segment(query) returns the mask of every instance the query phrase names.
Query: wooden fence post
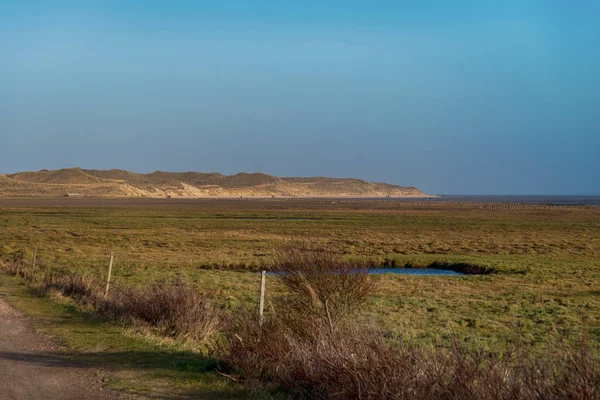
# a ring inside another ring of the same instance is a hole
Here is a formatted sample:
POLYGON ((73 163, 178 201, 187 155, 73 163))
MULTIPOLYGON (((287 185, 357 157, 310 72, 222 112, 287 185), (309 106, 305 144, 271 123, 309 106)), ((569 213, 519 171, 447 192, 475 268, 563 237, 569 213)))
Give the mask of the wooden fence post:
POLYGON ((264 301, 265 292, 266 276, 266 271, 262 271, 261 274, 260 290, 259 305, 259 324, 261 327, 263 323, 264 301))
POLYGON ((110 254, 110 259, 108 273, 106 286, 105 291, 105 297, 108 296, 109 291, 110 283, 111 276, 114 257, 113 252, 110 253, 110 254))
POLYGON ((37 256, 37 246, 35 246, 34 249, 34 253, 32 263, 32 279, 35 273, 35 269, 37 256))

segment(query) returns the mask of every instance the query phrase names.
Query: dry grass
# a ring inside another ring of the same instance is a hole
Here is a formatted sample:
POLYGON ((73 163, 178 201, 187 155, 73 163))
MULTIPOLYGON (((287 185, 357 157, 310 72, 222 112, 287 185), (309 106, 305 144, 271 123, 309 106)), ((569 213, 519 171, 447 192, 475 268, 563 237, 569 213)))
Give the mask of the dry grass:
POLYGON ((279 253, 281 279, 288 292, 275 301, 271 312, 262 326, 258 324, 256 313, 249 309, 232 315, 225 328, 225 334, 217 349, 217 355, 244 378, 284 388, 297 398, 381 399, 423 399, 428 398, 451 399, 595 399, 600 398, 600 360, 594 357, 586 345, 565 345, 553 353, 540 358, 520 349, 503 353, 494 353, 470 349, 455 344, 451 348, 421 347, 413 343, 393 341, 349 311, 360 311, 372 287, 365 272, 352 269, 340 269, 342 259, 333 252, 307 248, 299 250, 287 249, 279 253), (339 299, 331 302, 334 312, 330 313, 327 306, 328 299, 339 299))
POLYGON ((163 335, 176 337, 204 342, 209 339, 217 332, 221 325, 222 315, 214 300, 199 292, 195 286, 178 281, 167 285, 153 284, 141 290, 136 290, 128 288, 117 288, 110 296, 99 303, 98 311, 105 315, 109 315, 117 319, 140 321, 156 328, 163 335))
POLYGON ((273 261, 269 269, 275 271, 280 281, 287 290, 287 295, 284 300, 288 303, 284 307, 296 307, 294 314, 305 314, 306 317, 318 315, 334 322, 349 316, 361 306, 374 289, 373 281, 369 279, 368 270, 364 263, 356 262, 351 262, 341 257, 339 253, 331 249, 325 249, 314 243, 303 241, 286 246, 277 250, 273 261))
POLYGON ((378 399, 425 399, 429 398, 450 399, 600 399, 600 364, 582 347, 566 347, 550 357, 532 359, 510 354, 500 355, 470 350, 456 346, 450 350, 429 348, 425 349, 409 344, 391 343, 375 331, 355 325, 335 335, 322 328, 316 341, 309 342, 293 337, 287 337, 287 351, 284 356, 275 358, 275 375, 267 376, 302 397, 311 398, 378 399))
MULTIPOLYGON (((454 376, 477 365, 491 386, 496 376, 514 382, 538 381, 547 398, 567 397, 562 387, 596 379, 600 332, 599 264, 600 250, 600 212, 595 208, 531 206, 483 208, 470 204, 439 204, 351 201, 182 201, 85 199, 55 208, 51 200, 20 200, 10 204, 0 198, 0 257, 11 264, 20 250, 20 264, 12 264, 12 273, 26 276, 30 272, 33 246, 38 246, 38 273, 54 272, 58 276, 71 272, 104 282, 110 250, 118 254, 113 274, 115 286, 143 289, 155 282, 172 282, 177 275, 214 297, 232 317, 227 323, 225 344, 232 338, 237 345, 226 359, 248 377, 300 391, 305 387, 329 397, 336 393, 315 376, 329 374, 325 367, 332 361, 331 374, 353 376, 345 370, 356 353, 363 359, 354 368, 377 385, 383 384, 368 372, 369 365, 382 376, 404 371, 426 387, 423 369, 447 386, 452 382, 469 379, 454 376), (418 277, 387 275, 371 277, 376 286, 365 307, 348 307, 352 319, 336 318, 334 289, 321 290, 314 282, 295 293, 276 278, 268 277, 266 318, 262 329, 258 325, 255 310, 236 313, 256 302, 259 275, 234 269, 254 269, 277 258, 277 248, 290 240, 313 239, 351 262, 364 259, 369 265, 406 267, 429 266, 468 270, 476 267, 486 274, 466 277, 418 277), (592 356, 572 346, 557 345, 557 337, 587 337, 592 356), (312 291, 316 295, 303 299, 305 314, 286 313, 285 303, 312 291), (339 362, 326 356, 333 351, 339 362), (315 321, 312 325, 302 324, 303 319, 315 321), (334 342, 332 334, 345 336, 334 342), (367 317, 375 321, 371 326, 364 321, 367 317), (319 360, 319 364, 307 364, 310 359, 319 360), (202 268, 231 269, 214 271, 202 268)), ((342 396, 352 397, 357 387, 345 381, 342 396)), ((152 326, 139 319, 126 321, 152 326)), ((584 382, 577 392, 586 393, 584 382)), ((360 381, 360 391, 369 384, 360 381)))
MULTIPOLYGON (((542 355, 534 354, 526 347, 514 346, 503 352, 491 352, 454 343, 451 347, 422 346, 415 342, 394 340, 373 324, 366 322, 362 315, 374 288, 371 278, 360 264, 348 265, 341 254, 304 242, 300 248, 288 247, 277 251, 277 261, 269 266, 278 272, 283 293, 274 299, 263 324, 259 325, 255 309, 241 309, 224 317, 214 301, 190 285, 180 281, 165 285, 150 285, 140 289, 116 287, 107 299, 102 295, 100 286, 91 278, 75 274, 46 274, 30 281, 41 293, 56 292, 72 298, 111 319, 132 324, 146 324, 164 335, 214 343, 214 354, 243 378, 264 388, 280 388, 292 397, 332 399, 420 399, 427 398, 452 399, 562 399, 587 400, 600 399, 600 361, 588 343, 559 341, 562 345, 542 355)), ((16 256, 15 262, 5 265, 5 271, 13 274, 23 270, 16 256)))
POLYGON ((51 273, 43 275, 39 283, 35 284, 34 287, 40 293, 56 292, 66 297, 70 297, 76 300, 88 303, 94 306, 98 304, 102 296, 100 288, 93 279, 88 276, 84 276, 72 273, 64 274, 58 274, 51 273))
MULTIPOLYGON (((209 340, 220 328, 222 320, 222 313, 215 300, 200 292, 192 285, 179 280, 172 283, 162 284, 152 284, 139 289, 118 286, 112 289, 108 296, 105 296, 100 285, 91 277, 74 273, 56 274, 51 272, 41 276, 36 280, 29 279, 33 289, 40 294, 56 293, 73 299, 108 319, 131 325, 141 325, 150 327, 161 335, 202 342, 209 340)), ((12 274, 16 271, 26 278, 22 273, 23 269, 19 267, 17 262, 3 265, 4 272, 12 274)))

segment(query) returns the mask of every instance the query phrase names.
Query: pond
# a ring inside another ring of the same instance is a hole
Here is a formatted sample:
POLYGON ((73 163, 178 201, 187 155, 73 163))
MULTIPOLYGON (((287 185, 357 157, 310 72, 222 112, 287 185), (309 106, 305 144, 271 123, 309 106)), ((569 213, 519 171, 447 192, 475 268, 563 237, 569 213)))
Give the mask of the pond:
MULTIPOLYGON (((370 268, 369 273, 374 275, 387 274, 417 275, 422 276, 428 275, 429 276, 466 276, 467 274, 451 270, 447 270, 431 268, 393 268, 370 268)), ((269 271, 266 275, 278 275, 287 274, 284 272, 275 272, 269 271)))
POLYGON ((420 275, 443 276, 463 276, 468 275, 461 272, 450 270, 446 270, 430 268, 371 268, 369 270, 370 274, 376 274, 374 275, 385 274, 391 274, 414 275, 420 275))

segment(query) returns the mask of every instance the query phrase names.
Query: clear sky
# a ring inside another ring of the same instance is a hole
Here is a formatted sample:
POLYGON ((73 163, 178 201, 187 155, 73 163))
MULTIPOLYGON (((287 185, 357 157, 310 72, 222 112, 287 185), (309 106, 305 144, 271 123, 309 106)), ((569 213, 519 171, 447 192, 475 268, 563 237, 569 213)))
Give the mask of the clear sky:
POLYGON ((355 177, 418 187, 430 193, 493 194, 567 194, 600 193, 600 2, 552 0, 455 1, 235 1, 68 0, 54 1, 4 0, 0 4, 0 173, 79 166, 100 169, 121 168, 136 171, 264 172, 281 176, 322 176, 355 177))

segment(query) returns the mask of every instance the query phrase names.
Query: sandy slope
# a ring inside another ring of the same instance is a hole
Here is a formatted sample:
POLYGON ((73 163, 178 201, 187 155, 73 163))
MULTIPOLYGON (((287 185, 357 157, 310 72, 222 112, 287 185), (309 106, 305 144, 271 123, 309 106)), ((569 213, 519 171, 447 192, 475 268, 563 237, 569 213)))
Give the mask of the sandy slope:
POLYGON ((23 172, 7 175, 0 175, 0 196, 62 196, 70 194, 111 197, 252 197, 374 197, 397 196, 426 196, 416 188, 361 180, 350 178, 331 178, 323 177, 301 178, 282 178, 261 173, 241 173, 229 176, 215 173, 184 172, 178 173, 157 171, 149 174, 139 174, 122 170, 111 170, 105 171, 72 168, 54 171, 43 170, 35 172, 23 172))

